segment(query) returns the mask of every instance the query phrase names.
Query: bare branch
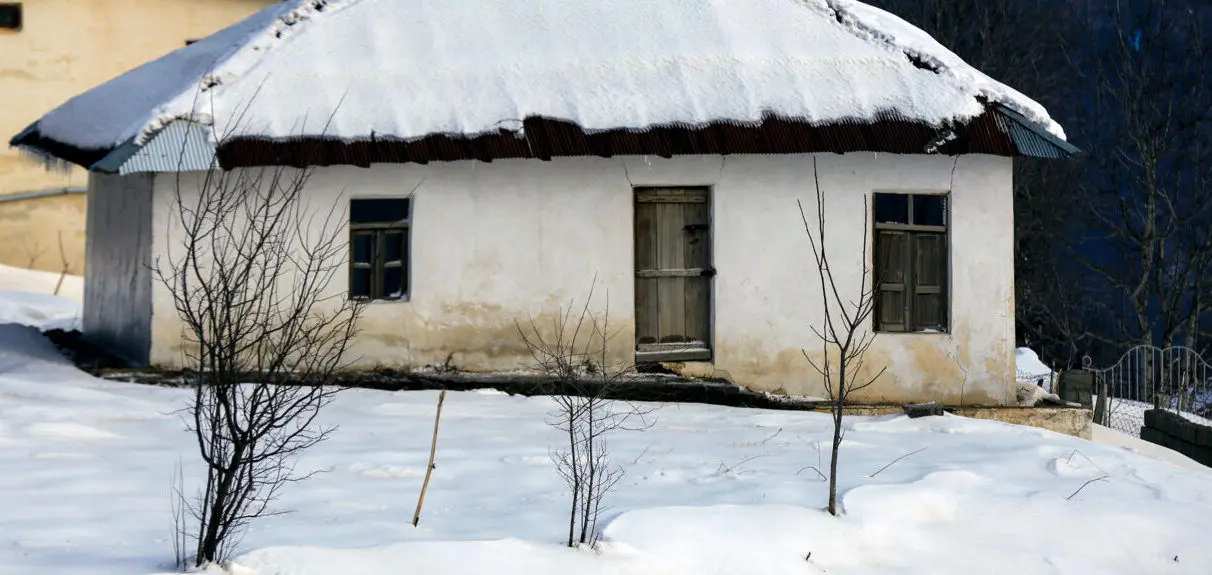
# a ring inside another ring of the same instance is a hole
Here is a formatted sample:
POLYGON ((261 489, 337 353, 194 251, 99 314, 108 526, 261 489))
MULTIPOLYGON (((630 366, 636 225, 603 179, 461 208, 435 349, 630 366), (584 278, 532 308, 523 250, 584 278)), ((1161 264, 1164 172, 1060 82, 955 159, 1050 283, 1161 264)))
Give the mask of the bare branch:
POLYGON ((623 401, 609 399, 620 381, 634 369, 632 365, 611 361, 608 350, 613 334, 610 327, 609 292, 602 314, 592 312, 591 307, 596 277, 578 315, 572 314, 576 302, 571 302, 556 315, 546 333, 532 317, 526 325, 515 321, 515 325, 537 368, 552 379, 557 388, 552 398, 554 408, 548 415, 546 423, 560 433, 562 446, 550 450, 552 463, 571 492, 567 539, 567 546, 586 545, 594 547, 598 539, 597 523, 602 512, 607 509, 605 501, 625 474, 623 468, 611 465, 606 439, 616 432, 641 431, 651 428, 655 423, 650 417, 656 408, 623 401))
POLYGON ((908 457, 926 450, 929 447, 923 447, 923 448, 910 452, 898 457, 879 469, 866 477, 872 478, 901 460, 908 457))
POLYGON ((1106 475, 1103 475, 1089 480, 1084 483, 1076 490, 1067 497, 1066 496, 1066 500, 1070 500, 1083 490, 1084 488, 1092 483, 1108 479, 1110 477, 1106 475))

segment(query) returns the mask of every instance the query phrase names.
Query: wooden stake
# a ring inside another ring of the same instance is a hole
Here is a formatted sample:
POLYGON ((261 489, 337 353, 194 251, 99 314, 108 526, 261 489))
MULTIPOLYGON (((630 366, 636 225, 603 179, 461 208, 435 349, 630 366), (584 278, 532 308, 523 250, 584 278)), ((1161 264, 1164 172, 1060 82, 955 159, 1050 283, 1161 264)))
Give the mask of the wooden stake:
POLYGON ((439 395, 436 415, 428 465, 412 523, 414 527, 418 525, 423 502, 432 472, 435 467, 434 463, 439 426, 442 407, 447 390, 442 390, 439 395))

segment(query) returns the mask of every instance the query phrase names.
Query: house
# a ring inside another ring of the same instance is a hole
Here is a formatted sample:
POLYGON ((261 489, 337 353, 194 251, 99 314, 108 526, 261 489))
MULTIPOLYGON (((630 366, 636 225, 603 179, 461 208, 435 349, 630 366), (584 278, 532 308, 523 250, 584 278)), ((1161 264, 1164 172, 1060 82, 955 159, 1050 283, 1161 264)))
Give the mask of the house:
POLYGON ((879 331, 867 363, 888 369, 861 399, 1003 405, 1015 402, 1012 158, 1062 158, 1076 151, 1040 105, 968 66, 927 35, 888 13, 848 0, 583 1, 294 0, 282 3, 71 99, 15 136, 12 145, 90 169, 88 247, 84 327, 89 336, 139 362, 171 367, 183 361, 182 323, 147 267, 182 241, 168 221, 175 193, 192 193, 214 162, 225 171, 270 166, 315 166, 305 194, 319 205, 347 205, 351 263, 333 293, 373 300, 351 352, 361 365, 414 368, 451 359, 456 368, 471 371, 513 370, 531 363, 514 323, 529 316, 545 321, 571 300, 584 301, 594 277, 619 331, 610 353, 620 361, 660 361, 686 374, 709 375, 762 391, 820 396, 822 387, 800 350, 820 349, 813 330, 824 314, 797 200, 812 202, 817 184, 826 194, 830 249, 843 290, 858 290, 865 235, 881 253, 879 307, 869 328, 879 331), (401 257, 377 258, 360 255, 372 243, 401 257))
MULTIPOLYGON (((31 0, 22 2, 0 0, 0 103, 0 133, 12 134, 68 98, 144 62, 238 21, 275 0, 161 0, 154 2, 135 0, 31 0)), ((86 171, 58 161, 50 168, 5 146, 0 148, 0 264, 60 272, 65 262, 70 273, 81 274, 85 265, 86 171)))

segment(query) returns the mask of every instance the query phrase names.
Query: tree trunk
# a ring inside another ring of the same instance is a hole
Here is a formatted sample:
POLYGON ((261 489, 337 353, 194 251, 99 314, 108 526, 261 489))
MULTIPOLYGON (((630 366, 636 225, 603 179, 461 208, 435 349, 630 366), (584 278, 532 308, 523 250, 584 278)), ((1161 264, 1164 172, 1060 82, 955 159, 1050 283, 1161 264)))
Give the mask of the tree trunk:
POLYGON ((221 526, 224 507, 227 499, 227 491, 228 479, 220 481, 220 486, 210 507, 207 511, 206 529, 204 534, 199 540, 199 547, 195 562, 196 566, 200 567, 214 560, 218 553, 219 530, 221 526))
POLYGON ((838 457, 841 439, 842 417, 842 401, 839 394, 839 399, 835 402, 834 413, 834 431, 831 452, 829 482, 828 512, 832 515, 837 516, 837 487, 838 465, 838 457))
POLYGON ((244 450, 242 446, 237 446, 230 461, 230 468, 212 471, 220 476, 220 481, 215 491, 214 498, 210 507, 207 511, 206 531, 199 540, 198 553, 195 559, 196 566, 201 567, 207 562, 213 562, 218 558, 219 546, 221 541, 220 530, 226 522, 223 518, 229 506, 228 500, 231 496, 231 486, 238 472, 237 463, 242 460, 244 450))
POLYGON ((570 471, 573 475, 572 485, 573 489, 571 510, 569 518, 569 522, 568 539, 567 544, 569 548, 574 547, 574 541, 576 520, 580 494, 579 489, 581 482, 579 481, 577 469, 578 468, 575 430, 571 416, 569 417, 568 424, 568 433, 570 445, 569 458, 570 456, 570 471))

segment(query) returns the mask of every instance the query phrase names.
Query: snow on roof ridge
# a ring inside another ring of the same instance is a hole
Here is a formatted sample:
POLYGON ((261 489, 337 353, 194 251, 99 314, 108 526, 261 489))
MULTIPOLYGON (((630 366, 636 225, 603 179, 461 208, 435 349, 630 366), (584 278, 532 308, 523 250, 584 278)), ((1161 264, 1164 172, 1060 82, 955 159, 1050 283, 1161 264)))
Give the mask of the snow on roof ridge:
MULTIPOLYGON (((901 53, 913 64, 973 88, 986 99, 1007 106, 1061 139, 1066 139, 1063 128, 1051 118, 1044 107, 1012 87, 999 82, 968 64, 928 34, 894 14, 855 0, 823 0, 823 7, 831 12, 834 19, 856 37, 901 53), (873 15, 892 19, 907 31, 932 45, 936 53, 908 43, 882 26, 868 22, 873 15), (1000 94, 989 85, 1002 88, 1006 94, 1000 94)), ((158 110, 139 133, 135 143, 142 144, 171 121, 182 119, 213 125, 213 118, 196 112, 196 98, 218 86, 228 85, 247 75, 276 47, 310 28, 301 25, 358 4, 363 0, 287 0, 296 2, 296 7, 279 16, 267 27, 251 37, 261 37, 236 46, 216 62, 215 70, 201 78, 198 86, 191 86, 158 110), (173 114, 169 110, 187 108, 186 112, 173 114)), ((818 11, 822 8, 821 0, 795 0, 806 9, 818 11)), ((694 122, 676 122, 690 126, 694 122)))
POLYGON ((882 43, 903 53, 915 66, 927 68, 939 75, 945 74, 960 83, 970 86, 986 99, 1006 106, 1063 140, 1067 139, 1062 127, 1052 119, 1044 107, 1012 87, 996 80, 966 62, 932 36, 894 14, 856 0, 824 0, 827 8, 832 11, 835 19, 861 38, 882 43), (895 36, 890 35, 886 26, 875 25, 867 21, 874 15, 894 19, 900 22, 906 30, 920 36, 954 61, 949 62, 938 54, 924 50, 922 46, 914 46, 895 36), (1001 87, 1007 93, 1003 96, 990 88, 990 84, 1001 87), (866 19, 859 12, 868 12, 866 19))
POLYGON ((320 133, 350 141, 372 133, 411 139, 438 133, 478 134, 531 115, 574 121, 586 131, 678 125, 693 126, 715 121, 751 123, 768 111, 814 123, 873 118, 886 111, 936 126, 971 120, 992 103, 1007 107, 1063 139, 1064 132, 1038 103, 976 70, 920 29, 891 14, 854 0, 744 0, 741 6, 724 0, 667 0, 649 5, 640 0, 597 0, 574 6, 555 0, 502 4, 481 0, 478 13, 466 14, 438 0, 286 0, 193 44, 133 70, 71 100, 44 116, 38 127, 43 136, 84 149, 117 146, 133 138, 140 147, 171 122, 181 119, 212 126, 213 137, 308 137, 320 133), (328 125, 307 116, 310 108, 341 107, 340 82, 356 104, 332 113, 328 125), (647 20, 615 31, 605 23, 621 10, 639 10, 647 20), (688 39, 650 40, 667 36, 671 30, 682 30, 688 39), (393 103, 406 93, 411 104, 404 110, 393 103), (420 9, 424 18, 402 17, 420 9), (755 17, 749 28, 738 24, 755 17), (522 35, 516 45, 507 38, 522 35))
POLYGON ((195 83, 186 85, 180 93, 155 109, 135 138, 135 144, 143 146, 158 132, 175 120, 185 120, 213 126, 213 117, 197 112, 197 100, 217 87, 229 85, 250 72, 275 48, 308 29, 306 23, 316 20, 317 16, 329 14, 358 3, 362 0, 285 0, 295 3, 295 7, 273 19, 268 25, 247 36, 243 42, 237 43, 217 58, 212 68, 195 83), (171 112, 184 107, 185 112, 171 112))

